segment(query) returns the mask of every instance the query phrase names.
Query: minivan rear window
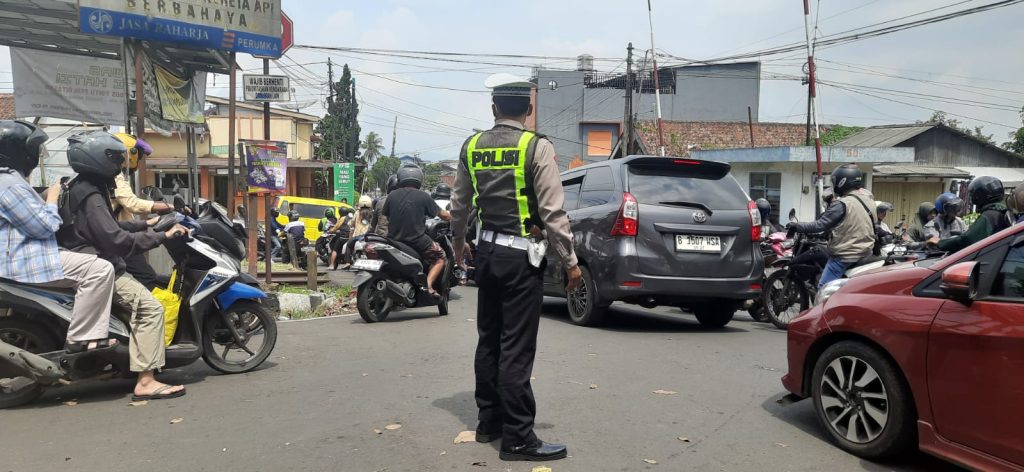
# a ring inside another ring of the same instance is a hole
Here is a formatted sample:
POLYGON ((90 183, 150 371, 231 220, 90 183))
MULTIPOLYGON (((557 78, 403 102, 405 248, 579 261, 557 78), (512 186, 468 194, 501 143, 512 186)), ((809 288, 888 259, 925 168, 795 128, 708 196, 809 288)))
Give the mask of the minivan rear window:
POLYGON ((683 166, 665 166, 627 165, 629 192, 642 204, 666 204, 662 202, 684 202, 701 203, 711 209, 747 209, 748 197, 730 173, 720 178, 713 178, 683 166))
POLYGON ((294 210, 299 213, 300 217, 305 218, 318 219, 323 218, 325 214, 325 211, 331 207, 317 205, 301 204, 294 204, 294 210))

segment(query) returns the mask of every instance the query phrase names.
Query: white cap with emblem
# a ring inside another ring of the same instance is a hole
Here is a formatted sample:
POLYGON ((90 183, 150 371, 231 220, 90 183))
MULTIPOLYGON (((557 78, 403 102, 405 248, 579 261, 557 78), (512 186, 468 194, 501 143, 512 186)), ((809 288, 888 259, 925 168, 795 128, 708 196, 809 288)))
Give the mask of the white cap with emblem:
POLYGON ((530 97, 532 89, 536 89, 537 85, 525 78, 506 73, 498 73, 490 76, 485 80, 484 85, 488 88, 492 89, 492 96, 523 96, 530 97))

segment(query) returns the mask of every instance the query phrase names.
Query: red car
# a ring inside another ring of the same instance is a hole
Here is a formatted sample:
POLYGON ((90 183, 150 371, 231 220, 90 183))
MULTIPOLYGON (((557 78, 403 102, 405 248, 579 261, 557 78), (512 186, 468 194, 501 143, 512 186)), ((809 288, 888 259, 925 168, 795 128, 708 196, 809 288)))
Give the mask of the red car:
POLYGON ((1024 225, 1017 225, 945 258, 897 265, 831 283, 820 291, 816 305, 791 322, 788 331, 788 373, 781 379, 786 389, 800 399, 813 398, 815 413, 830 438, 842 449, 867 459, 885 459, 914 447, 971 469, 990 471, 1024 471, 1024 225))

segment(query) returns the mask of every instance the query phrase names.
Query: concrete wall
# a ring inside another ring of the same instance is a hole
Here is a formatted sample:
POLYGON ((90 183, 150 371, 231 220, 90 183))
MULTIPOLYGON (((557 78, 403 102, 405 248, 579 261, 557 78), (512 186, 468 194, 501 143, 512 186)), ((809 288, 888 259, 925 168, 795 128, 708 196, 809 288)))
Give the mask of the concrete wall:
MULTIPOLYGON (((288 158, 293 159, 310 159, 312 155, 311 137, 314 130, 314 124, 307 122, 298 122, 291 118, 272 116, 270 122, 272 140, 284 141, 288 143, 288 158)), ((229 118, 225 116, 211 116, 207 118, 210 130, 211 144, 215 147, 214 151, 219 155, 227 156, 229 118)), ((263 139, 263 122, 262 115, 246 114, 239 113, 236 119, 236 139, 263 139)))
MULTIPOLYGON (((554 144, 563 170, 576 155, 585 156, 585 145, 580 138, 580 122, 608 122, 621 123, 624 117, 624 90, 612 88, 586 88, 584 84, 588 73, 580 71, 563 71, 542 69, 537 72, 538 89, 535 108, 538 132, 548 135, 554 144)), ((758 116, 760 63, 741 63, 721 65, 674 68, 676 80, 676 94, 662 94, 662 112, 665 120, 678 121, 708 121, 747 122, 747 106, 751 107, 754 122, 758 116)), ((650 120, 656 118, 654 93, 634 94, 634 112, 639 120, 650 120)), ((600 159, 584 159, 592 162, 600 159)))

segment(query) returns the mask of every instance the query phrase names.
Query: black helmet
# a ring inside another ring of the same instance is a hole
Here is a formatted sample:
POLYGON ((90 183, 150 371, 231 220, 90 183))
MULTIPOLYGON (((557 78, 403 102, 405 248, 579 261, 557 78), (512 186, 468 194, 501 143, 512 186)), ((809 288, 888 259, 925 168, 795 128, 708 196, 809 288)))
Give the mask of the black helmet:
POLYGON ((5 167, 16 170, 26 177, 38 166, 44 144, 49 138, 47 134, 33 125, 23 121, 3 120, 0 124, 0 167, 5 167))
POLYGON ((856 164, 845 164, 834 169, 832 173, 832 184, 836 194, 840 196, 843 196, 856 189, 862 188, 863 184, 863 173, 856 164))
POLYGON ((67 156, 72 169, 82 175, 96 177, 111 181, 121 170, 127 154, 127 149, 122 141, 109 133, 102 131, 93 131, 78 134, 68 138, 67 156))
POLYGON ((439 199, 450 199, 452 191, 451 187, 444 183, 439 183, 435 188, 432 193, 432 198, 439 199))
POLYGON ((935 205, 930 202, 922 202, 919 206, 917 213, 918 218, 922 225, 923 224, 927 223, 929 219, 929 215, 936 212, 935 205))
POLYGON ((1003 183, 997 178, 989 176, 981 176, 972 180, 968 187, 968 192, 971 202, 979 207, 999 202, 1003 202, 1005 198, 1003 183))
POLYGON ((401 187, 411 187, 420 188, 423 180, 423 170, 418 166, 410 164, 408 165, 404 165, 398 169, 397 175, 398 185, 401 187))
POLYGON ((386 186, 386 190, 388 194, 397 189, 398 185, 398 180, 397 176, 393 175, 388 178, 386 186))
POLYGON ((290 211, 288 214, 289 220, 295 222, 293 221, 298 221, 300 217, 300 213, 297 211, 290 211))
POLYGON ((280 211, 276 208, 272 208, 271 211, 271 215, 275 218, 276 218, 280 215, 280 211))
POLYGON ((760 214, 762 223, 767 222, 772 209, 770 202, 763 198, 758 198, 755 203, 760 214))

